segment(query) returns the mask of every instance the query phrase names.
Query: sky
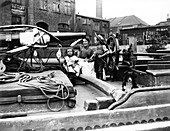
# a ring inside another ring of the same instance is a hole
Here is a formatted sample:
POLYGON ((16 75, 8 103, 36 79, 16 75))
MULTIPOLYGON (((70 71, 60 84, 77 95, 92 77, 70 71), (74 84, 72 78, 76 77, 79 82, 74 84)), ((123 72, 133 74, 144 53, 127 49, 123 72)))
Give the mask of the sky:
MULTIPOLYGON (((103 13, 102 15, 104 20, 110 18, 127 16, 134 15, 136 16, 150 25, 154 25, 160 22, 168 20, 166 19, 169 18, 170 18, 170 0, 102 0, 103 6, 102 5, 103 13), (169 13, 169 17, 168 16, 169 13)), ((76 4, 76 14, 78 14, 92 17, 96 17, 96 0, 75 0, 76 4)))

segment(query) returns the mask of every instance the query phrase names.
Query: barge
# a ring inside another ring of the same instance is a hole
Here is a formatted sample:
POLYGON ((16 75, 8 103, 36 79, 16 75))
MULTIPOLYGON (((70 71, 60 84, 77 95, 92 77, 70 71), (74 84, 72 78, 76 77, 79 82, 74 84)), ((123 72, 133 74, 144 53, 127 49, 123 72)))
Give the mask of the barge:
POLYGON ((107 81, 103 81, 89 75, 85 74, 71 78, 68 74, 63 71, 62 63, 61 59, 56 56, 52 59, 44 58, 45 55, 50 56, 56 54, 62 48, 60 40, 55 36, 48 32, 38 27, 27 25, 14 25, 10 26, 4 26, 0 27, 1 43, 1 62, 5 64, 1 67, 0 86, 0 130, 5 131, 70 131, 93 130, 117 130, 121 129, 144 130, 158 130, 169 129, 170 107, 170 99, 169 72, 169 60, 137 61, 142 63, 136 64, 134 69, 123 65, 119 65, 118 80, 114 82, 107 81), (126 92, 122 91, 123 72, 128 69, 130 71, 137 74, 136 80, 139 87, 126 92), (34 35, 31 34, 34 33, 39 36, 28 42, 23 39, 18 41, 18 39, 26 35, 31 39, 34 35), (74 84, 70 81, 74 78, 75 82, 74 84), (149 125, 152 125, 151 128, 145 128, 149 125), (11 48, 11 43, 14 44, 11 48))

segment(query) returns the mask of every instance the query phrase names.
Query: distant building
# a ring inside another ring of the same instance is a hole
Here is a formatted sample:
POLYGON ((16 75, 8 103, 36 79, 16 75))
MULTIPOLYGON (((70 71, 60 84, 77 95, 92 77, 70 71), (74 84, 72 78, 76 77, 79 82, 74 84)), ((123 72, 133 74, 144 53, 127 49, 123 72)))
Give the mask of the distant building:
POLYGON ((167 18, 167 21, 164 21, 160 22, 157 24, 155 25, 170 25, 170 18, 167 18))
POLYGON ((116 33, 120 31, 120 29, 125 29, 135 27, 139 27, 148 26, 148 24, 139 18, 134 15, 129 15, 131 16, 117 17, 116 17, 108 19, 110 22, 110 29, 112 33, 116 33))
POLYGON ((7 0, 1 0, 0 3, 0 25, 20 24, 24 24, 37 25, 47 30, 52 31, 58 31, 56 30, 63 31, 73 31, 74 29, 74 25, 75 5, 75 0, 11 0, 5 1, 7 0))
POLYGON ((28 5, 29 5, 27 0, 11 0, 5 1, 7 0, 1 0, 0 3, 0 25, 4 25, 17 24, 24 24, 28 23, 28 5))
POLYGON ((95 43, 95 33, 98 34, 100 34, 106 38, 107 38, 110 31, 110 22, 108 20, 99 18, 90 17, 77 14, 76 13, 75 29, 75 31, 82 32, 86 32, 87 36, 87 38, 88 36, 93 44, 95 43))
MULTIPOLYGON (((164 21, 157 23, 159 24, 153 25, 143 25, 144 23, 142 24, 137 26, 127 27, 123 27, 120 29, 119 29, 121 37, 121 43, 122 45, 126 45, 130 43, 130 40, 131 38, 136 39, 137 45, 155 44, 161 43, 162 38, 165 37, 167 38, 167 43, 169 43, 170 41, 170 19, 168 16, 167 21, 164 21)), ((140 22, 142 23, 142 21, 140 22)))
POLYGON ((170 38, 170 25, 156 25, 154 26, 137 27, 133 28, 125 29, 121 29, 120 31, 121 37, 121 41, 122 45, 127 45, 131 43, 129 43, 130 38, 136 39, 137 45, 141 45, 156 44, 161 43, 162 38, 166 36, 166 38, 170 38))

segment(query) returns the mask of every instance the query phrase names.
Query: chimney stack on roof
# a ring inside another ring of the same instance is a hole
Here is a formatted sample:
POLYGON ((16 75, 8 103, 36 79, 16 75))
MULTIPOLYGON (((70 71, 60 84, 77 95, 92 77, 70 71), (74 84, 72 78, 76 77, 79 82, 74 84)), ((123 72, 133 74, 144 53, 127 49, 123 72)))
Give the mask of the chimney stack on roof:
POLYGON ((96 17, 101 18, 102 18, 102 0, 96 0, 96 17))

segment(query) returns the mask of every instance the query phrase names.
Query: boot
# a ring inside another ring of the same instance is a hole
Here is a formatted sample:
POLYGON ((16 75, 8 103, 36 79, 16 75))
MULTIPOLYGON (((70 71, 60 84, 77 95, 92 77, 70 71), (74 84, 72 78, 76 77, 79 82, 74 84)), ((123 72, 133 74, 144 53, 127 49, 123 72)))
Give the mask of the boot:
POLYGON ((99 79, 103 80, 103 73, 99 73, 99 79))
POLYGON ((99 73, 96 72, 96 78, 100 79, 99 78, 99 73))

